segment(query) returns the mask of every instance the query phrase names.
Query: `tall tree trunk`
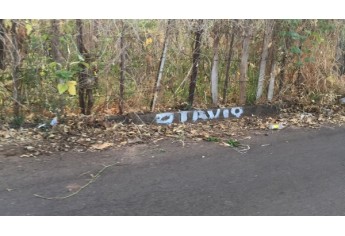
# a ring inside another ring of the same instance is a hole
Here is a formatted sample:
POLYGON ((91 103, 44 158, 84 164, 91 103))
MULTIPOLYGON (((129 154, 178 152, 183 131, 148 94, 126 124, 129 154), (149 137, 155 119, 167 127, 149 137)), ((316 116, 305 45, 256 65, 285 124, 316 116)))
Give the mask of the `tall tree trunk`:
POLYGON ((337 65, 335 69, 338 75, 342 76, 345 72, 345 42, 343 33, 340 33, 338 37, 338 42, 336 46, 336 61, 337 65))
POLYGON ((276 64, 277 63, 273 60, 271 67, 270 78, 269 86, 268 90, 268 94, 267 98, 269 102, 271 102, 273 98, 274 92, 275 78, 276 74, 275 70, 276 64))
POLYGON ((93 22, 93 38, 95 50, 97 53, 98 49, 98 43, 100 36, 100 31, 99 27, 100 25, 100 20, 98 19, 94 19, 93 22))
POLYGON ((233 23, 232 31, 231 36, 230 43, 227 60, 226 69, 226 73, 224 82, 223 95, 223 103, 226 104, 227 102, 227 91, 229 86, 230 80, 230 75, 231 61, 233 52, 234 36, 235 38, 236 28, 236 23, 233 23))
POLYGON ((270 48, 269 51, 268 59, 270 71, 269 83, 267 87, 266 88, 268 87, 268 91, 267 96, 268 100, 271 101, 273 97, 273 93, 275 84, 276 77, 277 77, 279 73, 276 71, 278 61, 277 60, 278 57, 277 52, 278 42, 279 38, 280 26, 279 22, 275 22, 273 27, 272 38, 272 43, 270 48), (273 85, 273 89, 272 93, 268 96, 270 92, 269 87, 273 85), (273 84, 271 85, 272 82, 273 84))
POLYGON ((284 84, 285 74, 286 69, 284 68, 286 67, 287 53, 286 49, 284 48, 283 50, 281 64, 281 71, 279 75, 280 75, 279 78, 279 93, 281 92, 284 84))
MULTIPOLYGON (((86 95, 85 94, 86 90, 85 86, 87 83, 87 74, 86 67, 83 63, 79 63, 80 70, 79 74, 78 85, 79 104, 81 111, 81 113, 86 115, 86 104, 85 99, 86 95)), ((87 51, 85 48, 83 41, 83 25, 82 20, 78 19, 76 20, 77 32, 77 47, 79 52, 84 59, 85 61, 86 57, 87 51)))
POLYGON ((119 110, 120 114, 123 114, 124 110, 124 90, 125 72, 126 68, 125 67, 125 61, 126 59, 125 54, 126 56, 125 40, 124 35, 125 37, 125 26, 123 21, 121 21, 122 27, 121 35, 120 40, 120 51, 121 49, 120 58, 120 70, 121 68, 120 75, 120 93, 119 110))
POLYGON ((160 61, 159 69, 155 83, 154 92, 154 94, 151 103, 151 109, 152 113, 154 111, 158 96, 158 93, 160 89, 160 86, 164 68, 166 57, 168 45, 168 40, 171 22, 173 20, 168 20, 165 37, 163 47, 163 49, 160 61))
POLYGON ((0 19, 0 69, 3 70, 5 69, 5 33, 4 20, 2 19, 0 19))
MULTIPOLYGON (((298 60, 299 64, 298 67, 297 78, 296 80, 298 93, 300 96, 303 89, 304 77, 301 70, 302 69, 302 65, 300 65, 301 59, 302 61, 302 57, 301 53, 298 54, 298 60)), ((298 45, 300 52, 303 52, 302 51, 302 42, 300 39, 299 43, 299 47, 298 45)))
POLYGON ((335 56, 336 60, 336 64, 335 69, 338 75, 340 76, 344 74, 345 74, 345 37, 344 26, 345 20, 341 19, 343 20, 337 20, 338 22, 341 26, 339 29, 338 38, 337 36, 336 52, 335 56))
POLYGON ((51 47, 53 60, 57 62, 58 63, 60 68, 61 68, 64 61, 63 57, 59 48, 60 46, 59 38, 60 36, 59 24, 59 20, 53 19, 51 21, 50 19, 51 25, 51 47))
MULTIPOLYGON (((297 84, 298 95, 302 95, 301 94, 303 90, 304 77, 302 73, 302 64, 303 66, 302 59, 302 50, 304 39, 300 38, 298 44, 299 51, 298 56, 298 69, 296 82, 297 84)), ((299 31, 304 32, 305 26, 306 28, 305 24, 307 20, 306 19, 302 19, 301 26, 302 24, 301 30, 299 31)))
MULTIPOLYGON (((93 95, 93 86, 95 85, 96 79, 94 75, 91 75, 85 64, 85 63, 79 63, 80 70, 79 75, 78 85, 79 105, 81 109, 81 113, 86 115, 90 115, 91 113, 94 102, 93 95)), ((90 66, 91 61, 91 57, 89 53, 84 44, 83 37, 83 25, 82 20, 78 19, 77 18, 76 23, 78 33, 77 34, 77 44, 78 50, 85 62, 90 66)))
POLYGON ((273 28, 274 24, 274 20, 266 20, 265 34, 264 38, 262 54, 261 55, 261 59, 259 73, 258 85, 257 89, 256 100, 257 100, 262 96, 264 80, 265 80, 266 64, 268 55, 269 43, 271 43, 272 37, 273 28))
POLYGON ((93 91, 93 89, 91 88, 87 88, 86 90, 87 106, 86 111, 86 115, 91 115, 92 108, 94 104, 93 91))
MULTIPOLYGON (((60 48, 60 40, 59 42, 60 32, 59 25, 60 21, 55 19, 51 19, 53 20, 50 20, 51 26, 51 52, 53 60, 57 63, 57 68, 61 69, 63 67, 64 59, 61 53, 60 48)), ((58 112, 64 113, 65 101, 65 100, 63 96, 59 96, 58 101, 59 109, 61 110, 58 112)), ((58 84, 59 82, 61 84, 65 82, 60 78, 58 84)))
POLYGON ((288 40, 285 36, 284 39, 284 44, 282 48, 282 55, 280 65, 281 70, 279 74, 279 94, 281 93, 284 85, 285 79, 285 75, 288 57, 288 53, 287 40, 288 40))
MULTIPOLYGON (((285 73, 285 68, 287 64, 288 54, 288 50, 287 50, 289 43, 288 41, 287 43, 287 37, 283 37, 283 41, 282 46, 279 42, 280 38, 279 33, 281 30, 284 30, 283 26, 284 26, 282 21, 281 20, 277 20, 275 26, 276 26, 274 30, 273 42, 276 42, 275 46, 278 53, 278 47, 282 48, 281 54, 280 61, 278 64, 280 69, 280 72, 276 75, 278 76, 279 74, 278 81, 278 89, 279 93, 282 91, 284 83, 285 73)), ((278 57, 277 55, 277 59, 278 61, 278 57)))
POLYGON ((240 68, 240 79, 239 81, 240 85, 239 104, 243 106, 246 102, 246 92, 247 74, 248 64, 249 52, 250 40, 252 35, 253 29, 251 25, 251 20, 245 20, 244 29, 244 36, 242 48, 242 54, 240 68))
POLYGON ((12 46, 12 51, 11 49, 12 56, 12 70, 13 90, 13 98, 14 102, 13 107, 14 116, 19 118, 20 114, 20 103, 21 99, 20 94, 21 94, 20 87, 19 68, 21 59, 20 56, 20 52, 18 47, 17 32, 17 22, 14 20, 12 20, 11 32, 12 46))
POLYGON ((189 95, 188 100, 189 106, 192 106, 193 105, 195 89, 196 85, 197 76, 199 63, 200 59, 201 49, 201 41, 203 30, 202 26, 203 24, 203 20, 199 18, 197 26, 197 30, 195 32, 195 44, 193 52, 193 64, 191 78, 189 89, 189 95))
POLYGON ((216 21, 215 25, 216 24, 214 28, 214 41, 213 46, 214 54, 211 72, 211 88, 212 102, 214 106, 217 106, 218 102, 218 67, 219 53, 218 53, 220 37, 220 26, 216 21))

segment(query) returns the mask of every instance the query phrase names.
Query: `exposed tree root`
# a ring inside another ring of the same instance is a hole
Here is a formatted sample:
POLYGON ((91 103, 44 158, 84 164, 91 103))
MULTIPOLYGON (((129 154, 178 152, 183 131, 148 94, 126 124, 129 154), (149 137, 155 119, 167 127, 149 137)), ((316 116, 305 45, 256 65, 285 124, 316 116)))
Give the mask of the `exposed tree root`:
POLYGON ((122 164, 118 163, 118 162, 113 164, 104 166, 100 171, 98 171, 96 175, 91 175, 92 177, 86 184, 81 187, 76 191, 70 194, 65 196, 47 197, 38 194, 34 194, 34 196, 40 198, 48 200, 61 200, 69 198, 76 195, 82 190, 90 185, 96 181, 106 169, 111 167, 114 166, 118 166, 122 164))

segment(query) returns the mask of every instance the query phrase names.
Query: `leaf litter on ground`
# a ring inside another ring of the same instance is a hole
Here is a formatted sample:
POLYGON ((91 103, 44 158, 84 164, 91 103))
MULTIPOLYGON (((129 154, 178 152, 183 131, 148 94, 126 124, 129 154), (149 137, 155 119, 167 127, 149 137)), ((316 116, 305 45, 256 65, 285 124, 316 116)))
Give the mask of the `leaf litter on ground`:
POLYGON ((255 130, 268 135, 269 132, 278 132, 269 129, 270 124, 275 123, 279 123, 284 125, 284 127, 295 127, 318 128, 325 124, 338 125, 344 124, 345 120, 345 112, 344 106, 337 106, 333 105, 323 109, 319 109, 315 112, 312 108, 304 107, 303 109, 297 108, 287 108, 281 109, 280 114, 273 117, 263 117, 251 116, 234 119, 189 123, 179 123, 163 126, 151 124, 127 124, 110 122, 101 116, 94 116, 72 115, 61 118, 58 125, 44 130, 36 127, 30 128, 11 129, 7 124, 2 125, 0 129, 0 143, 3 149, 8 145, 15 145, 22 152, 14 154, 24 157, 34 157, 40 155, 48 155, 55 152, 62 152, 73 151, 77 152, 96 151, 100 151, 112 148, 118 148, 127 145, 134 145, 138 143, 145 143, 154 142, 166 138, 172 138, 179 141, 183 144, 186 140, 215 142, 224 145, 224 143, 238 149, 242 147, 239 152, 246 152, 251 148, 247 145, 241 144, 240 140, 248 137, 249 131, 255 130), (238 143, 234 142, 227 142, 230 140, 237 140, 238 143))

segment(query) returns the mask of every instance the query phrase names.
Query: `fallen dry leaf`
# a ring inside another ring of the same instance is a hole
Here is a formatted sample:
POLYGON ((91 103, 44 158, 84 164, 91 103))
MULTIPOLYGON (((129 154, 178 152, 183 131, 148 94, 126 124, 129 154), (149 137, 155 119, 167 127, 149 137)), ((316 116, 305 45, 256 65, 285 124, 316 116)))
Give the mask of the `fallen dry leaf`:
POLYGON ((69 190, 68 191, 72 192, 73 190, 73 192, 78 190, 82 187, 80 185, 75 183, 72 183, 68 185, 65 187, 69 190))
POLYGON ((109 143, 105 142, 107 143, 98 144, 94 144, 90 147, 97 150, 103 150, 107 148, 111 147, 115 144, 111 143, 109 143))
POLYGON ((36 147, 30 146, 26 146, 25 149, 29 151, 33 151, 35 148, 36 147))
POLYGON ((136 137, 132 139, 128 139, 128 144, 130 144, 141 143, 142 141, 143 140, 138 137, 136 137))

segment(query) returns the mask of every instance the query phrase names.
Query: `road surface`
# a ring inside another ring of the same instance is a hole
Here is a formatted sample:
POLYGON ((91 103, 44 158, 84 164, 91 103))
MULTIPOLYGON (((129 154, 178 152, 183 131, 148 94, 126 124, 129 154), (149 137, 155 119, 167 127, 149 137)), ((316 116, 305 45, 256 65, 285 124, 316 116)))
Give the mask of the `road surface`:
POLYGON ((60 153, 50 156, 42 156, 38 158, 0 157, 0 215, 58 215, 62 216, 73 215, 215 215, 345 215, 345 128, 329 127, 317 130, 288 128, 279 131, 255 132, 249 134, 251 138, 240 142, 249 145, 250 150, 242 154, 233 149, 215 143, 186 141, 184 147, 180 141, 164 140, 154 144, 139 144, 117 150, 90 153, 60 153), (44 199, 58 197, 63 199, 44 199), (110 166, 101 171, 106 165, 110 166))

